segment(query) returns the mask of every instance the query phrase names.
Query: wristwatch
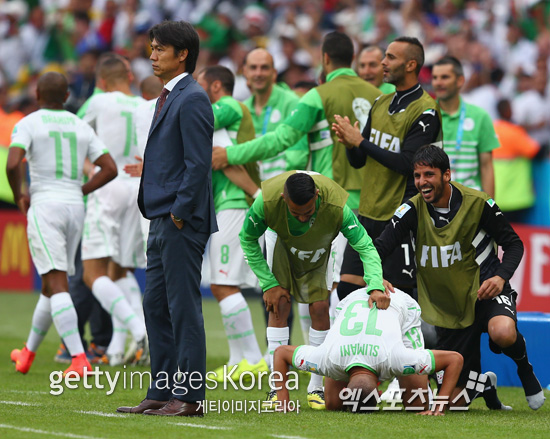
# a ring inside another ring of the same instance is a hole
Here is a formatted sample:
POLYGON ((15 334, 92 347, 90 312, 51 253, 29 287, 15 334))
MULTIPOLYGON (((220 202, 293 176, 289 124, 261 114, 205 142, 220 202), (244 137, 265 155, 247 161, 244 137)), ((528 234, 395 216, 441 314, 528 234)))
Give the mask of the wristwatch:
POLYGON ((177 216, 172 213, 173 214, 171 214, 174 220, 178 222, 183 221, 182 218, 177 217, 177 216))

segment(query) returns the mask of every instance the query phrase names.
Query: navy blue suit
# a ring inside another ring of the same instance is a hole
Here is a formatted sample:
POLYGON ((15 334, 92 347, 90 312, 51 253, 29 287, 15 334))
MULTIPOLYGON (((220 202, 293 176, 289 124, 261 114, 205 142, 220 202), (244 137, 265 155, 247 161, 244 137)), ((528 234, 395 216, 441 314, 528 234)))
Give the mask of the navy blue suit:
POLYGON ((156 400, 167 400, 174 397, 187 402, 203 400, 205 396, 206 350, 200 284, 202 257, 209 235, 217 230, 212 194, 211 173, 212 141, 214 122, 212 108, 207 95, 191 76, 187 75, 179 81, 169 94, 163 107, 151 126, 144 156, 138 201, 142 214, 151 221, 147 252, 146 284, 143 305, 150 346, 152 382, 146 398, 156 400), (184 220, 184 224, 181 230, 177 228, 170 217, 170 213, 184 220), (183 384, 173 382, 178 368, 186 376, 183 384), (189 373, 198 372, 204 381, 195 381, 199 375, 195 373, 193 384, 189 386, 189 373))

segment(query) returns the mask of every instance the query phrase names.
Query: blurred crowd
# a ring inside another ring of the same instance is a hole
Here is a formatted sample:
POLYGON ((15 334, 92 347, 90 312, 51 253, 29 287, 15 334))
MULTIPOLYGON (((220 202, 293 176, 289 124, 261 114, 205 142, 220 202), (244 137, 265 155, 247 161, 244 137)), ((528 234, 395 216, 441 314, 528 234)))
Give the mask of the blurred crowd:
POLYGON ((267 0, 256 2, 246 0, 0 0, 0 145, 9 145, 9 118, 23 116, 35 110, 35 83, 41 73, 52 69, 66 74, 70 82, 70 96, 66 108, 74 113, 93 92, 97 59, 102 52, 115 51, 129 58, 135 77, 134 92, 139 95, 139 82, 153 73, 148 58, 150 53, 148 28, 165 19, 182 19, 192 22, 201 35, 201 52, 197 71, 208 65, 221 64, 231 69, 237 76, 234 97, 242 101, 250 94, 241 72, 244 56, 254 47, 266 47, 273 56, 279 79, 293 89, 299 83, 320 81, 320 42, 327 31, 340 30, 351 36, 359 50, 366 45, 377 45, 384 48, 398 35, 416 36, 425 46, 426 60, 420 79, 426 90, 431 91, 431 66, 444 55, 453 55, 463 63, 466 81, 461 91, 464 101, 483 107, 493 120, 506 119, 521 127, 540 145, 539 156, 547 156, 550 142, 550 109, 548 71, 550 60, 550 1, 524 0, 267 0), (509 101, 505 116, 499 113, 503 101, 509 101))

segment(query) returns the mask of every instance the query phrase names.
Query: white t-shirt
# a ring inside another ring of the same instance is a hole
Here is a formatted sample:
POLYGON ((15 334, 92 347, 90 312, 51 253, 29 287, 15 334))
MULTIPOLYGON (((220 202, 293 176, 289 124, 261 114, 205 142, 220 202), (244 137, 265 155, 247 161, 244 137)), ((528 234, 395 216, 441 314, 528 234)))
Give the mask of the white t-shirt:
POLYGON ((145 100, 138 96, 129 96, 117 91, 97 94, 91 97, 88 108, 82 119, 89 123, 96 131, 99 137, 106 145, 118 168, 118 176, 123 177, 129 177, 123 170, 125 165, 135 163, 134 155, 141 155, 137 145, 136 132, 135 109, 145 100))
POLYGON ((17 123, 12 134, 10 147, 19 147, 25 149, 30 173, 30 196, 33 204, 41 202, 54 200, 72 204, 83 203, 83 196, 81 188, 84 161, 87 156, 93 163, 107 151, 105 144, 98 138, 90 126, 68 111, 41 109, 30 114, 17 123))
POLYGON ((143 157, 148 137, 149 132, 154 116, 156 105, 158 98, 146 101, 145 100, 136 107, 135 112, 137 145, 138 155, 143 157))
POLYGON ((323 344, 316 348, 309 346, 300 346, 294 354, 293 363, 295 367, 327 376, 340 381, 348 381, 348 371, 355 366, 365 367, 377 375, 382 380, 387 380, 393 377, 418 373, 429 374, 435 369, 433 354, 429 350, 406 347, 403 341, 408 328, 419 326, 420 308, 414 300, 404 293, 397 290, 391 297, 391 306, 386 310, 368 309, 368 296, 365 289, 360 289, 349 295, 338 305, 336 318, 323 344))

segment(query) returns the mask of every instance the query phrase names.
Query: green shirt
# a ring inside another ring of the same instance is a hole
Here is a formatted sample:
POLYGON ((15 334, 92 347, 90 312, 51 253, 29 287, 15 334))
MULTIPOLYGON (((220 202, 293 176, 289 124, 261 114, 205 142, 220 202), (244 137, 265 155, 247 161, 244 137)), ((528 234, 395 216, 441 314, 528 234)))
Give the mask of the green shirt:
MULTIPOLYGON (((253 95, 242 103, 250 110, 255 131, 255 137, 260 137, 275 130, 291 113, 298 103, 299 99, 295 93, 284 89, 278 85, 273 85, 271 94, 266 104, 259 115, 256 114, 254 106, 255 97, 253 95)), ((302 170, 306 169, 309 156, 309 150, 307 136, 305 135, 299 139, 297 143, 280 153, 274 157, 263 160, 259 163, 260 177, 262 181, 266 180, 286 171, 298 169, 302 170)))
MULTIPOLYGON (((274 131, 252 141, 241 145, 227 148, 228 164, 242 164, 252 161, 273 157, 296 143, 303 135, 308 134, 309 148, 311 152, 311 169, 340 183, 347 178, 347 172, 358 172, 349 165, 344 151, 336 160, 333 156, 335 149, 333 135, 324 105, 328 103, 341 105, 342 98, 346 98, 348 111, 340 112, 341 116, 348 115, 352 121, 358 120, 354 115, 366 113, 366 118, 374 99, 381 93, 375 87, 359 79, 354 71, 348 68, 342 68, 331 72, 327 77, 327 83, 312 89, 305 94, 291 113, 274 131), (366 104, 357 107, 353 105, 354 97, 353 92, 354 88, 348 87, 349 77, 353 81, 357 80, 357 88, 372 88, 372 95, 362 99, 366 104), (334 173, 334 166, 340 166, 345 171, 341 173, 334 173), (331 99, 323 99, 319 91, 322 86, 324 95, 330 95, 331 99), (331 92, 326 92, 330 84, 331 92), (367 103, 369 108, 364 108, 367 103)), ((359 187, 347 187, 341 184, 350 194, 348 204, 353 210, 359 207, 359 187)), ((338 145, 337 151, 344 150, 344 145, 338 145)), ((366 119, 360 121, 363 127, 366 123, 366 119)), ((330 118, 335 116, 331 113, 330 118)))
MULTIPOLYGON (((225 128, 234 144, 237 144, 237 139, 250 139, 254 137, 253 127, 250 121, 250 115, 245 113, 246 108, 231 96, 224 96, 212 105, 214 116, 214 129, 217 130, 225 128)), ((247 209, 249 205, 246 200, 246 196, 244 191, 233 183, 225 176, 224 171, 212 171, 213 195, 216 213, 228 209, 247 209)))
POLYGON ((396 90, 395 85, 388 83, 383 82, 378 88, 384 94, 390 94, 395 92, 396 90))
MULTIPOLYGON (((264 233, 268 226, 274 226, 266 221, 263 195, 259 195, 249 210, 239 236, 244 254, 250 267, 259 279, 260 287, 265 291, 280 284, 270 270, 258 242, 259 237, 264 233)), ((371 239, 348 205, 342 208, 342 221, 340 230, 347 239, 352 247, 358 252, 363 263, 364 271, 364 279, 368 286, 366 291, 379 290, 384 290, 382 282, 382 271, 380 259, 371 239)), ((286 207, 288 230, 290 235, 298 237, 310 230, 312 222, 302 223, 292 216, 286 207)), ((321 203, 321 198, 317 199, 315 219, 321 203)), ((270 181, 263 183, 263 186, 270 181)))
POLYGON ((492 120, 486 111, 479 107, 467 103, 460 99, 459 109, 455 114, 451 115, 441 110, 442 119, 443 143, 444 150, 449 156, 451 166, 452 180, 474 189, 481 190, 481 181, 479 155, 484 152, 489 152, 501 146, 495 132, 492 120), (462 125, 462 141, 457 146, 457 133, 459 133, 460 125, 462 125), (464 110, 464 117, 460 116, 464 110), (463 119, 462 124, 459 122, 463 119))

